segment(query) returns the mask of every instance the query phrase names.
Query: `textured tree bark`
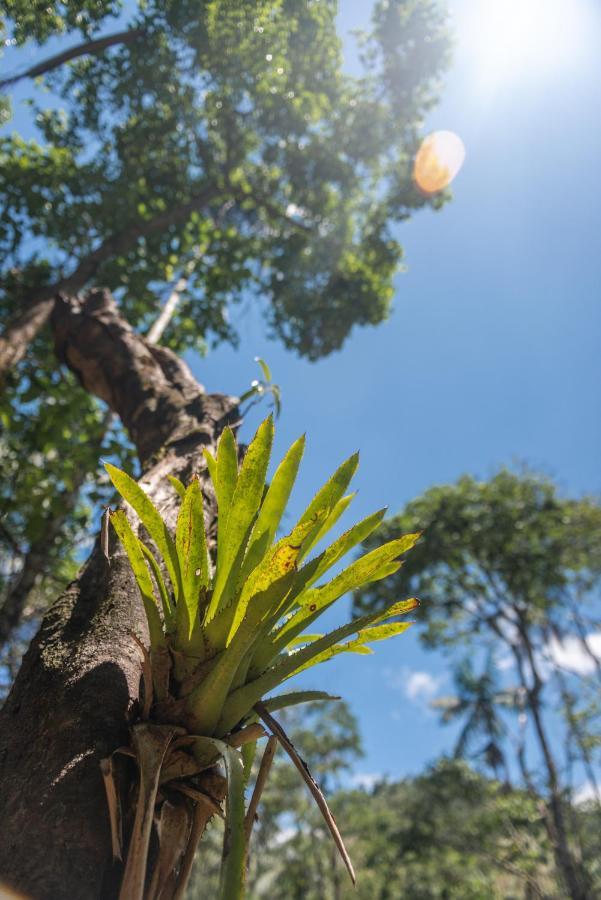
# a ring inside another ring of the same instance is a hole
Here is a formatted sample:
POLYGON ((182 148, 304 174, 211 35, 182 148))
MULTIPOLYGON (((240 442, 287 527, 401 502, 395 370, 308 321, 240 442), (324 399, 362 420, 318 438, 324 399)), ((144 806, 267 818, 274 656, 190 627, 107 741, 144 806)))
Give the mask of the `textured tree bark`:
MULTIPOLYGON (((115 897, 121 870, 111 863, 110 827, 98 761, 128 741, 128 725, 137 704, 141 664, 131 633, 146 636, 145 619, 129 567, 115 540, 110 540, 113 557, 109 566, 97 544, 80 574, 48 611, 26 657, 0 717, 0 879, 35 900, 92 900, 115 897)), ((216 513, 214 498, 206 482, 202 448, 213 446, 224 425, 237 417, 236 400, 222 395, 207 395, 184 364, 169 351, 152 346, 126 325, 108 291, 93 291, 82 301, 61 296, 52 313, 58 354, 77 373, 85 387, 103 399, 121 416, 143 459, 142 484, 172 525, 178 500, 165 477, 172 473, 185 480, 198 472, 205 495, 208 531, 214 533, 216 513)))

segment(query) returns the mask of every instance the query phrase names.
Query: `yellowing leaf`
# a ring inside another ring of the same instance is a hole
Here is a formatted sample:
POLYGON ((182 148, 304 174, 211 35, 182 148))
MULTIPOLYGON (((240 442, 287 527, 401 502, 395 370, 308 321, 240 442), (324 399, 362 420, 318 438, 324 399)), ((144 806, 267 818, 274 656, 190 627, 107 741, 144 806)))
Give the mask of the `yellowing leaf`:
POLYGON ((297 526, 289 535, 277 542, 269 553, 248 579, 237 606, 228 641, 231 639, 244 615, 247 605, 253 596, 264 591, 273 583, 294 570, 302 548, 304 539, 314 526, 312 521, 297 526))
MULTIPOLYGON (((332 511, 343 495, 358 466, 359 456, 356 452, 344 462, 340 466, 317 493, 301 517, 298 524, 302 524, 313 519, 316 514, 322 514, 325 510, 327 514, 332 511)), ((321 524, 316 530, 316 534, 321 531, 321 524)), ((312 542, 308 542, 306 553, 310 547, 312 542)))
POLYGON ((251 545, 244 563, 243 572, 249 574, 260 561, 267 547, 274 537, 290 495, 298 470, 305 446, 305 440, 304 436, 293 443, 275 472, 260 509, 251 539, 251 545))

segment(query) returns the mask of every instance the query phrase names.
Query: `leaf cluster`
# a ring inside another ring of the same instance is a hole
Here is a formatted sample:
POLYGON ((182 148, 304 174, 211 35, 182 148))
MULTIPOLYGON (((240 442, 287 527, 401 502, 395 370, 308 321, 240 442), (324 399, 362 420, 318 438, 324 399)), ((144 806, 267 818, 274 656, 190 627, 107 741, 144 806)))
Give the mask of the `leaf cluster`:
POLYGON ((415 590, 427 602, 421 611, 427 622, 426 642, 434 645, 459 640, 473 629, 475 634, 486 626, 486 616, 509 611, 512 607, 529 622, 536 625, 565 608, 566 597, 574 588, 585 598, 601 578, 601 508, 594 497, 562 498, 552 480, 535 473, 502 470, 485 482, 466 475, 455 484, 434 487, 407 505, 400 515, 391 519, 365 543, 371 549, 399 529, 423 529, 424 537, 401 572, 388 582, 357 592, 355 609, 363 611, 387 602, 390 591, 415 590))
MULTIPOLYGON (((402 566, 399 557, 414 545, 420 534, 405 535, 352 562, 328 582, 320 579, 381 522, 383 510, 371 515, 348 530, 318 555, 308 559, 309 552, 323 538, 352 500, 345 492, 358 464, 356 454, 344 462, 317 494, 287 536, 275 539, 301 460, 305 439, 296 440, 278 467, 268 488, 265 484, 273 435, 273 422, 270 416, 259 428, 239 467, 237 446, 231 429, 223 430, 216 457, 204 452, 218 502, 218 538, 214 561, 210 558, 204 524, 202 490, 196 478, 186 487, 174 478, 170 479, 181 500, 174 540, 149 497, 129 476, 107 463, 107 470, 114 485, 138 515, 159 555, 135 534, 123 509, 111 514, 111 522, 126 551, 142 596, 149 625, 154 690, 162 717, 183 725, 195 734, 222 737, 241 725, 261 698, 295 674, 342 652, 367 653, 369 644, 403 632, 409 626, 397 618, 416 608, 417 600, 394 602, 383 611, 363 615, 325 635, 306 632, 347 591, 396 572, 402 566)), ((305 699, 302 693, 289 695, 291 704, 305 699)), ((276 699, 279 708, 286 704, 276 699)))
MULTIPOLYGON (((365 73, 357 79, 344 74, 335 23, 335 4, 287 0, 246 4, 223 0, 176 2, 153 0, 138 7, 129 24, 140 36, 103 53, 83 55, 44 77, 64 105, 32 103, 40 140, 27 141, 15 134, 2 139, 0 192, 5 210, 0 241, 8 265, 28 262, 32 236, 48 250, 55 275, 118 234, 134 238, 118 242, 95 274, 99 282, 120 293, 125 313, 134 325, 143 326, 156 311, 158 293, 193 260, 187 292, 168 335, 175 350, 201 345, 203 340, 234 340, 236 332, 225 316, 227 307, 250 295, 260 296, 270 332, 312 360, 340 347, 354 324, 376 324, 387 316, 392 296, 391 280, 403 253, 389 226, 426 204, 440 205, 441 198, 427 199, 413 184, 411 170, 422 116, 436 97, 439 76, 447 62, 449 41, 442 6, 429 0, 376 3, 373 32, 365 38, 365 73), (154 229, 152 222, 168 211, 188 210, 170 225, 154 229)), ((22 21, 22 35, 42 40, 43 18, 22 21)), ((76 27, 68 8, 58 4, 46 9, 68 28, 76 27)), ((77 21, 86 28, 87 4, 79 2, 72 7, 77 21)), ((99 17, 113 14, 113 4, 93 4, 99 17)))

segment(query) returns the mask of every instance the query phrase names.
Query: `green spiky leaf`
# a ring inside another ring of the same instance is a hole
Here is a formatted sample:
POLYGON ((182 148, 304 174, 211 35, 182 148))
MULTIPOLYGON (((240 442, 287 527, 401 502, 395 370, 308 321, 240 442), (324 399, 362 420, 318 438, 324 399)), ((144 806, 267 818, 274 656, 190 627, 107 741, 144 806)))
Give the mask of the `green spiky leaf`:
POLYGON ((157 649, 165 643, 162 624, 157 605, 150 574, 140 542, 132 530, 124 510, 118 510, 110 514, 110 521, 126 552, 142 598, 149 628, 149 632, 152 650, 157 649))
POLYGON ((262 696, 275 688, 292 674, 309 662, 315 660, 325 651, 368 626, 405 613, 418 607, 418 601, 414 598, 393 604, 382 612, 372 612, 360 617, 345 625, 339 627, 323 637, 296 651, 260 676, 232 693, 225 704, 222 717, 217 726, 217 735, 226 734, 235 724, 241 720, 262 696))
POLYGON ((139 541, 140 547, 153 573, 163 608, 166 630, 170 632, 174 617, 174 610, 164 582, 160 568, 154 556, 148 547, 141 541, 139 541))
POLYGON ((153 503, 137 482, 124 472, 106 462, 105 467, 114 486, 121 495, 134 509, 161 554, 170 577, 177 600, 181 592, 181 580, 176 547, 167 527, 153 503))
MULTIPOLYGON (((355 453, 344 462, 339 467, 317 493, 299 520, 299 524, 312 520, 317 515, 324 511, 331 512, 342 498, 357 468, 359 460, 359 454, 355 453)), ((306 543, 305 554, 309 551, 314 541, 306 543)), ((321 530, 321 524, 315 529, 315 537, 321 530)))
POLYGON ((180 479, 172 475, 167 475, 168 479, 177 493, 181 500, 182 498, 183 500, 186 490, 185 486, 180 479))
POLYGON ((176 546, 181 574, 183 601, 178 604, 177 611, 179 632, 187 642, 190 638, 197 620, 200 592, 209 586, 209 570, 203 511, 202 493, 198 479, 194 478, 186 490, 179 511, 176 530, 176 546))
POLYGON ((274 712, 292 706, 311 702, 326 701, 336 701, 342 699, 338 696, 332 695, 322 691, 309 691, 303 691, 291 692, 273 697, 263 701, 263 705, 268 712, 274 712))
MULTIPOLYGON (((236 561, 261 503, 273 437, 273 419, 270 415, 259 427, 246 452, 231 499, 223 536, 219 533, 218 541, 222 543, 221 554, 218 548, 218 560, 216 578, 209 610, 209 619, 218 611, 233 566, 236 561)), ((220 462, 218 454, 218 474, 220 462)))
POLYGON ((249 574, 258 563, 264 554, 265 550, 274 539, 298 472, 305 446, 305 438, 303 436, 293 443, 275 472, 262 504, 252 535, 251 545, 244 564, 244 573, 249 574))

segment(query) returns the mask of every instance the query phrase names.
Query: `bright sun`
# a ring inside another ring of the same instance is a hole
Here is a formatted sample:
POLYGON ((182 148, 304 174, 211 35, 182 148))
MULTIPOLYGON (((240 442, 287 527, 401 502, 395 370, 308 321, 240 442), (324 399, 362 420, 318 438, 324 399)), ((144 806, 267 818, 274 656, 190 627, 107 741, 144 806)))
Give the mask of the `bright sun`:
MULTIPOLYGON (((548 86, 554 75, 564 76, 568 68, 577 68, 594 45, 591 35, 595 33, 590 4, 598 0, 454 0, 452 29, 457 37, 456 61, 465 67, 472 88, 488 101, 501 88, 510 84, 513 90, 535 84, 539 88, 548 86)), ((462 167, 465 157, 465 148, 459 136, 447 129, 428 134, 416 154, 413 171, 414 182, 424 194, 433 195, 449 186, 462 167)))
POLYGON ((461 49, 471 57, 478 80, 485 88, 512 78, 545 74, 575 62, 587 41, 587 17, 582 0, 460 0, 455 7, 458 37, 461 49))

